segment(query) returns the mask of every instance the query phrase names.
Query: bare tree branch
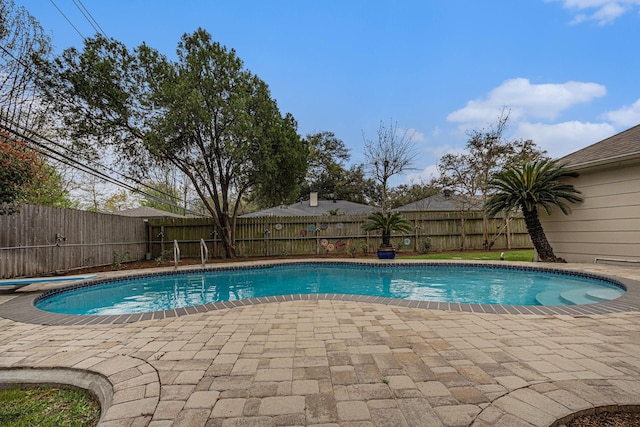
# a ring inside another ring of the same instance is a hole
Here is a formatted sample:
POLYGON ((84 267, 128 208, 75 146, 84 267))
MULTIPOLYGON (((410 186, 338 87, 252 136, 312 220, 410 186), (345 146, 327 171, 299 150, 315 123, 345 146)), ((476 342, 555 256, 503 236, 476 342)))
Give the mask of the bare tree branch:
POLYGON ((389 205, 388 196, 388 180, 393 176, 409 170, 411 165, 417 154, 413 140, 414 134, 405 130, 401 135, 398 131, 397 124, 391 121, 389 128, 381 121, 377 133, 377 140, 367 139, 363 130, 363 137, 365 144, 366 167, 369 174, 379 183, 381 190, 381 200, 379 201, 383 212, 387 211, 389 205))

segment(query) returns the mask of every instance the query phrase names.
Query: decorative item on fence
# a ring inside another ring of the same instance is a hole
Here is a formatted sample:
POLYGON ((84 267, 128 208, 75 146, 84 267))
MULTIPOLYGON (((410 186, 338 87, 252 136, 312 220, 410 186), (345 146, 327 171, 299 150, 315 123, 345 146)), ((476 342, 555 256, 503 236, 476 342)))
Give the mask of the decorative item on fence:
POLYGON ((300 236, 302 237, 306 237, 307 235, 307 230, 305 229, 301 229, 300 232, 300 236))
POLYGON ((338 240, 335 245, 335 248, 339 251, 341 251, 345 249, 346 245, 346 243, 342 240, 338 240))
POLYGON ((56 233, 55 236, 55 246, 60 246, 61 241, 62 242, 66 242, 67 238, 67 237, 60 234, 61 233, 56 233))

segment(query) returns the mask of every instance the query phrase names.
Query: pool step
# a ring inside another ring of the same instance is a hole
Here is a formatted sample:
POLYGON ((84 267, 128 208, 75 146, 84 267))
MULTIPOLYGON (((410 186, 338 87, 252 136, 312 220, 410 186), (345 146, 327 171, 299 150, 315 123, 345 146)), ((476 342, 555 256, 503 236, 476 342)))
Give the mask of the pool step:
POLYGON ((587 296, 597 301, 607 301, 615 299, 623 295, 625 291, 621 289, 606 288, 604 289, 595 289, 587 291, 587 296))
POLYGON ((621 289, 605 288, 594 288, 592 289, 583 289, 560 292, 550 290, 541 292, 536 295, 536 301, 542 305, 567 305, 588 304, 615 299, 623 295, 625 291, 621 289))
POLYGON ((566 305, 567 303, 561 299, 559 293, 556 291, 550 290, 552 291, 545 291, 541 292, 536 295, 536 301, 541 305, 547 306, 566 305))
POLYGON ((625 293, 622 289, 604 288, 592 288, 592 289, 569 291, 561 292, 560 298, 570 303, 577 304, 587 304, 615 299, 621 296, 625 293))
POLYGON ((573 290, 561 292, 559 296, 561 300, 569 304, 592 304, 598 301, 589 297, 584 289, 576 289, 578 290, 573 290))

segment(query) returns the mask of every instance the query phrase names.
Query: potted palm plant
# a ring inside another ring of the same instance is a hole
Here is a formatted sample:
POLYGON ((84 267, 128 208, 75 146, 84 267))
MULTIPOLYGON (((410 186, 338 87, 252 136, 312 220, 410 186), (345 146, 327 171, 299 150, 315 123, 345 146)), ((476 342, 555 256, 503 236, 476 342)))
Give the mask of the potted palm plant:
POLYGON ((373 231, 380 230, 382 235, 382 243, 378 249, 377 254, 379 259, 394 259, 396 253, 395 249, 390 242, 391 233, 395 231, 406 232, 411 232, 412 228, 409 222, 403 218, 399 212, 389 212, 385 213, 379 212, 375 212, 368 217, 367 220, 362 227, 364 231, 373 231))

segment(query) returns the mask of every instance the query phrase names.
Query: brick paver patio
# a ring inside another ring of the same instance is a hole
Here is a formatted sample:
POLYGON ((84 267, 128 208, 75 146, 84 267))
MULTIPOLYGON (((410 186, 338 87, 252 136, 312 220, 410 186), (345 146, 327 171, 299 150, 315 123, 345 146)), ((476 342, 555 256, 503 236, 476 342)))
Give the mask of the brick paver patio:
MULTIPOLYGON (((252 426, 334 426, 357 427, 382 426, 547 426, 577 411, 601 406, 640 405, 640 311, 628 310, 606 314, 548 315, 492 314, 426 309, 337 299, 272 302, 130 323, 73 325, 44 325, 7 319, 9 308, 32 296, 0 295, 0 380, 65 380, 85 386, 92 381, 107 395, 101 426, 206 426, 211 427, 252 426)), ((570 265, 566 268, 606 273, 640 281, 640 268, 582 265, 570 265)), ((640 294, 640 289, 630 289, 630 294, 640 294)))

